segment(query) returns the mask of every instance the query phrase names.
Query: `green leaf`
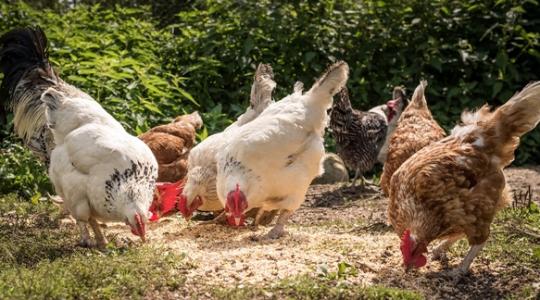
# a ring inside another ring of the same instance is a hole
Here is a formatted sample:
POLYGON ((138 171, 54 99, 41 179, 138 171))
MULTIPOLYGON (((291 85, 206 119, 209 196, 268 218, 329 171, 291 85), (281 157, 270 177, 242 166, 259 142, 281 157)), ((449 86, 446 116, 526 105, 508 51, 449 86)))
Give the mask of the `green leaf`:
POLYGON ((496 95, 502 90, 502 86, 503 86, 502 82, 498 81, 494 83, 492 91, 491 98, 495 98, 496 95))

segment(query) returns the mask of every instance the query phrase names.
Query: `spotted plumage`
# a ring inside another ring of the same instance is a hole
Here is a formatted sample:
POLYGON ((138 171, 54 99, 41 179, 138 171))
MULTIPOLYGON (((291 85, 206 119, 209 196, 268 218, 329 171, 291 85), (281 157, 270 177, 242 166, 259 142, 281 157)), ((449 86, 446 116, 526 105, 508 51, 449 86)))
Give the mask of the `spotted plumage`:
POLYGON ((343 88, 334 102, 330 116, 330 122, 329 126, 336 143, 338 155, 343 159, 348 168, 357 172, 357 175, 371 170, 377 161, 378 153, 385 141, 387 130, 387 120, 384 116, 374 112, 365 112, 358 110, 352 108, 347 89, 343 88))

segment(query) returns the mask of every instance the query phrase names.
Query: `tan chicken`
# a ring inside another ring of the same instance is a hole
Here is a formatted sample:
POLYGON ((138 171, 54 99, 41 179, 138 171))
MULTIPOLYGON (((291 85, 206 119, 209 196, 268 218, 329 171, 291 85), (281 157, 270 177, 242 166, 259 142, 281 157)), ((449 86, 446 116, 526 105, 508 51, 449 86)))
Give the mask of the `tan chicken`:
POLYGON ((158 178, 158 182, 176 182, 184 178, 187 173, 187 161, 190 150, 195 144, 196 130, 202 128, 203 122, 198 112, 184 115, 177 117, 174 121, 169 124, 161 125, 153 128, 138 137, 149 146, 156 158, 159 165, 158 178))
POLYGON ((389 218, 397 234, 402 237, 401 248, 404 264, 407 269, 413 267, 418 268, 426 264, 427 247, 433 241, 439 239, 444 241, 432 252, 435 259, 444 258, 446 250, 458 239, 466 237, 470 246, 470 250, 457 269, 452 270, 454 275, 460 275, 467 272, 471 263, 485 244, 490 232, 490 225, 497 211, 504 207, 510 200, 503 171, 512 161, 521 136, 535 128, 540 120, 540 81, 529 85, 492 113, 487 105, 475 112, 464 112, 461 117, 462 123, 454 128, 449 136, 422 149, 406 161, 394 174, 390 183, 390 202, 388 210, 389 218))
POLYGON ((387 159, 384 166, 380 184, 382 190, 385 195, 388 195, 389 186, 390 180, 395 171, 410 157, 416 152, 435 141, 442 139, 445 135, 444 131, 434 119, 429 109, 424 95, 427 82, 423 80, 415 90, 411 101, 403 112, 400 118, 396 129, 390 140, 388 151, 387 159))

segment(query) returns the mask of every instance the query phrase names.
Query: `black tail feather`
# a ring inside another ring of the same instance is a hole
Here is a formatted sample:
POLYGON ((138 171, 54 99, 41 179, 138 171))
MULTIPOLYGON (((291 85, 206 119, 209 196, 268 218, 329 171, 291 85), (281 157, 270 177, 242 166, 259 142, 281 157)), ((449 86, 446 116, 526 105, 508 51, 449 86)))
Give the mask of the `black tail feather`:
POLYGON ((15 104, 13 96, 18 83, 28 71, 36 68, 43 69, 45 76, 55 76, 48 60, 48 46, 47 39, 43 31, 40 27, 28 27, 26 28, 20 28, 12 30, 4 34, 0 39, 0 69, 4 75, 2 83, 0 87, 0 104, 2 101, 9 111, 15 104))

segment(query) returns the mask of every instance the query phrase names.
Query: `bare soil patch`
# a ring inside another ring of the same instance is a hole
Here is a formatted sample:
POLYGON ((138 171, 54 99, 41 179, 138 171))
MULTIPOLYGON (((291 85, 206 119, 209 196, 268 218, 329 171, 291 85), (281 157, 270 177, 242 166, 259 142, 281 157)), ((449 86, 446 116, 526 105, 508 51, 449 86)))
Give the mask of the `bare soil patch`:
MULTIPOLYGON (((348 283, 368 286, 375 284, 412 290, 418 292, 428 298, 448 298, 465 299, 519 297, 525 289, 527 295, 534 295, 540 291, 540 269, 527 264, 521 264, 519 257, 512 258, 513 252, 507 254, 496 245, 489 245, 474 262, 470 274, 457 283, 447 276, 447 270, 460 262, 467 249, 466 241, 460 242, 449 254, 450 259, 448 267, 430 260, 426 268, 416 272, 406 273, 402 270, 398 238, 387 224, 386 217, 387 199, 381 196, 377 188, 363 190, 351 188, 347 185, 318 185, 310 187, 304 206, 296 212, 287 228, 290 235, 278 240, 267 242, 253 242, 252 235, 265 233, 270 227, 260 227, 258 233, 246 228, 236 229, 219 225, 200 225, 196 222, 187 223, 179 216, 163 219, 157 224, 150 224, 149 234, 150 242, 157 247, 162 247, 164 252, 171 251, 184 254, 193 268, 185 271, 187 295, 198 295, 205 299, 205 288, 253 285, 271 287, 281 280, 301 275, 309 274, 316 277, 325 269, 334 270, 339 262, 346 262, 354 267, 358 273, 345 279, 348 283)), ((538 201, 540 193, 540 166, 507 169, 508 182, 514 189, 522 191, 531 186, 534 201, 538 201)), ((107 235, 122 239, 129 236, 125 226, 108 226, 107 235)), ((504 239, 507 234, 503 223, 493 229, 493 234, 504 239)))

